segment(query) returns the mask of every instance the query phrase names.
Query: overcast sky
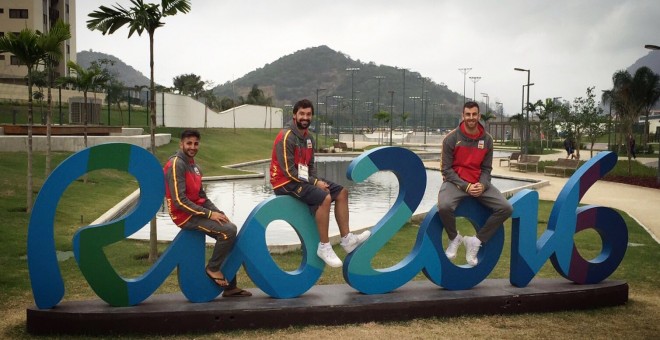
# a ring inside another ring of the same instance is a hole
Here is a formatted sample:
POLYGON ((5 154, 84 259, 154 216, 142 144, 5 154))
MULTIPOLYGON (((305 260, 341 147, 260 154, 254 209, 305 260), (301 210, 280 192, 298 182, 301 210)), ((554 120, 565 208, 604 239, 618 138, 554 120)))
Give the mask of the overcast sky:
MULTIPOLYGON (((587 86, 595 86, 597 93, 611 87, 611 76, 617 70, 626 68, 643 56, 652 52, 643 48, 645 44, 660 45, 660 0, 574 0, 536 1, 532 0, 462 1, 427 0, 387 1, 366 0, 302 1, 297 0, 253 1, 193 0, 191 13, 164 18, 165 26, 157 29, 155 37, 155 76, 158 83, 171 87, 173 77, 186 73, 194 73, 218 85, 239 77, 281 57, 309 47, 324 45, 360 61, 405 68, 420 73, 438 83, 443 82, 453 91, 462 93, 464 77, 459 68, 473 68, 467 75, 482 77, 476 84, 477 97, 484 100, 480 93, 488 93, 492 108, 496 101, 502 102, 508 115, 520 112, 522 87, 527 81, 527 73, 512 70, 517 67, 531 70, 531 101, 551 97, 561 97, 566 101, 585 94, 587 86)), ((123 28, 108 37, 86 28, 87 15, 101 5, 111 6, 118 3, 126 7, 130 6, 130 0, 77 0, 76 4, 77 16, 77 47, 79 51, 90 49, 116 56, 149 77, 148 39, 146 34, 127 39, 128 30, 123 28)), ((472 97, 474 84, 467 78, 466 97, 472 97)), ((409 83, 412 92, 415 85, 409 83)))

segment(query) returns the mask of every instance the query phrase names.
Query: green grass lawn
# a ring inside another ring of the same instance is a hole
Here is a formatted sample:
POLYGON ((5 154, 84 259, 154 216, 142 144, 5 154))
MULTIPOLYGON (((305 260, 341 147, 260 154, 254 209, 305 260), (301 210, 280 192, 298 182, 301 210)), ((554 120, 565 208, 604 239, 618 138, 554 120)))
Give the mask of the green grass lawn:
MULTIPOLYGON (((354 338, 400 337, 434 338, 477 337, 528 338, 532 337, 547 338, 567 337, 574 338, 606 338, 622 336, 633 338, 652 338, 660 334, 660 273, 657 268, 660 258, 660 246, 628 215, 621 211, 629 229, 629 242, 634 245, 629 247, 622 263, 611 278, 626 280, 630 286, 630 301, 627 305, 596 310, 525 315, 442 318, 331 327, 294 327, 279 331, 254 330, 203 335, 212 338, 232 337, 247 338, 321 338, 339 337, 354 338)), ((0 278, 0 338, 30 338, 25 331, 25 309, 33 305, 26 261, 26 234, 29 216, 25 212, 25 181, 26 165, 25 152, 0 153, 0 170, 3 174, 0 192, 0 225, 3 229, 0 263, 4 273, 0 278)), ((70 251, 72 247, 71 238, 77 229, 88 224, 138 187, 133 178, 125 173, 104 170, 91 173, 86 184, 78 180, 68 188, 59 203, 55 221, 56 248, 61 251, 70 251)), ((202 144, 197 159, 207 176, 233 173, 237 170, 225 169, 223 165, 258 159, 269 158, 273 139, 278 130, 250 130, 208 129, 202 131, 202 144)), ((105 249, 107 255, 119 273, 127 277, 135 277, 145 272, 151 265, 146 259, 148 243, 125 239, 105 249)), ((403 227, 373 260, 373 265, 378 268, 389 267, 402 259, 411 251, 419 226, 411 223, 403 227)), ((74 259, 69 259, 60 263, 66 286, 65 300, 83 300, 97 298, 81 274, 74 259)), ((600 238, 596 232, 588 230, 574 236, 582 256, 593 258, 602 249, 600 238)), ((510 255, 510 221, 505 224, 506 237, 504 251, 490 278, 508 278, 510 255)), ((283 269, 298 268, 302 255, 300 251, 272 256, 283 269)), ((158 149, 157 157, 162 164, 177 149, 179 129, 157 129, 174 134, 172 143, 158 149)), ((34 169, 36 194, 44 180, 44 154, 36 153, 34 169)), ((344 283, 341 269, 326 268, 318 284, 344 283)), ((548 218, 553 202, 540 202, 539 233, 546 229, 548 218)), ((175 273, 155 293, 179 292, 175 273)), ((548 261, 536 277, 560 278, 548 261)), ((241 269, 238 278, 243 287, 255 287, 241 269)), ((459 229, 462 234, 471 234, 471 228, 465 220, 459 219, 459 229)), ((70 154, 56 152, 54 164, 58 164, 70 154)), ((457 258, 459 263, 464 263, 464 253, 460 252, 457 258)), ((184 340, 190 336, 165 337, 184 340)), ((168 244, 163 243, 158 245, 163 252, 168 244)), ((337 253, 343 258, 343 250, 337 248, 337 253)), ((421 273, 416 279, 427 280, 421 273)), ((73 339, 84 337, 63 337, 73 339)))

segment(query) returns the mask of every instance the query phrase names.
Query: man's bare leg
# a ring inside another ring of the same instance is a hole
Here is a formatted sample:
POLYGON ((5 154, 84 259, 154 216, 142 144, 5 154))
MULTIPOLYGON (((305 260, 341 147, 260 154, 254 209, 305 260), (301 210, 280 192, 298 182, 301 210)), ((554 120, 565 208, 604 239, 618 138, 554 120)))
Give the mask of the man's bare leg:
POLYGON ((315 218, 320 239, 320 243, 329 243, 329 215, 331 204, 331 198, 329 193, 324 200, 318 208, 315 214, 315 218))
POLYGON ((348 197, 348 192, 344 187, 341 191, 336 198, 335 203, 335 218, 337 222, 341 236, 344 237, 350 232, 349 227, 349 220, 348 197))

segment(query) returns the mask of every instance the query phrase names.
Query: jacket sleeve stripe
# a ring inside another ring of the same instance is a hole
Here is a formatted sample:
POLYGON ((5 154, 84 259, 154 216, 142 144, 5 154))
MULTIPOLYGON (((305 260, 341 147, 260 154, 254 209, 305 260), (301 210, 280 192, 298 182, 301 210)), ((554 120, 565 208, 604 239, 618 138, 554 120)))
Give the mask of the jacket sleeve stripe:
POLYGON ((174 183, 175 199, 179 206, 188 210, 192 213, 195 214, 205 214, 203 213, 205 212, 196 210, 187 205, 181 200, 180 195, 178 188, 179 188, 179 184, 178 182, 179 178, 176 170, 177 168, 177 164, 175 164, 179 161, 179 157, 174 157, 172 165, 173 179, 174 183))

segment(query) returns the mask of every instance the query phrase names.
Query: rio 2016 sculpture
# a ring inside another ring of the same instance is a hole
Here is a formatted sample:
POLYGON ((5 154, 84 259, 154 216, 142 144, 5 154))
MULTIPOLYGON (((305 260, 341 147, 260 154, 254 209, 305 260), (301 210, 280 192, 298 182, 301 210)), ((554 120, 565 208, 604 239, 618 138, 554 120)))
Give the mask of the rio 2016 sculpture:
MULTIPOLYGON (((181 291, 191 302, 207 302, 218 296, 223 290, 207 278, 204 272, 204 234, 181 230, 159 259, 146 273, 136 278, 123 278, 117 273, 103 253, 103 247, 124 239, 144 226, 158 211, 164 196, 164 180, 160 164, 150 153, 139 147, 127 144, 114 143, 91 147, 74 154, 57 167, 45 182, 36 200, 28 230, 28 266, 36 306, 43 309, 55 307, 64 296, 64 284, 57 262, 54 239, 54 220, 57 204, 64 191, 77 178, 93 170, 112 169, 128 172, 137 179, 140 189, 140 199, 135 208, 123 217, 104 224, 87 226, 78 230, 73 237, 74 254, 83 275, 98 296, 112 306, 129 306, 138 304, 150 296, 177 267, 181 291)), ((577 206, 589 187, 616 165, 616 154, 604 151, 579 168, 562 189, 551 211, 547 229, 537 240, 538 192, 523 189, 509 200, 513 204, 510 276, 511 285, 522 287, 527 285, 548 259, 562 276, 578 284, 598 283, 611 275, 621 262, 626 251, 628 238, 627 227, 622 217, 611 208, 598 206, 577 206), (586 260, 578 253, 573 240, 574 234, 588 228, 596 229, 602 240, 602 251, 595 259, 586 260)), ((421 201, 426 185, 426 173, 422 162, 411 150, 395 147, 380 147, 364 153, 352 161, 346 173, 349 179, 359 183, 378 171, 392 171, 399 181, 399 193, 395 203, 372 230, 372 236, 345 259, 343 269, 344 279, 351 287, 365 294, 387 293, 402 286, 421 271, 435 284, 451 290, 469 289, 484 280, 495 266, 503 249, 504 233, 502 228, 479 252, 479 264, 474 267, 455 265, 446 258, 441 236, 443 228, 435 208, 431 209, 421 224, 413 250, 402 260, 390 268, 372 268, 371 260, 387 242, 409 219, 421 201)), ((303 203, 288 196, 273 196, 255 207, 240 230, 234 248, 220 270, 231 280, 242 264, 253 282, 268 295, 277 298, 294 298, 308 291, 321 276, 324 265, 314 251, 319 238, 314 220, 303 203), (300 266, 295 271, 283 271, 274 261, 267 250, 265 234, 267 226, 274 220, 284 220, 292 226, 301 239, 303 254, 300 266)), ((468 218, 478 230, 491 212, 473 199, 464 199, 455 214, 468 218)))

